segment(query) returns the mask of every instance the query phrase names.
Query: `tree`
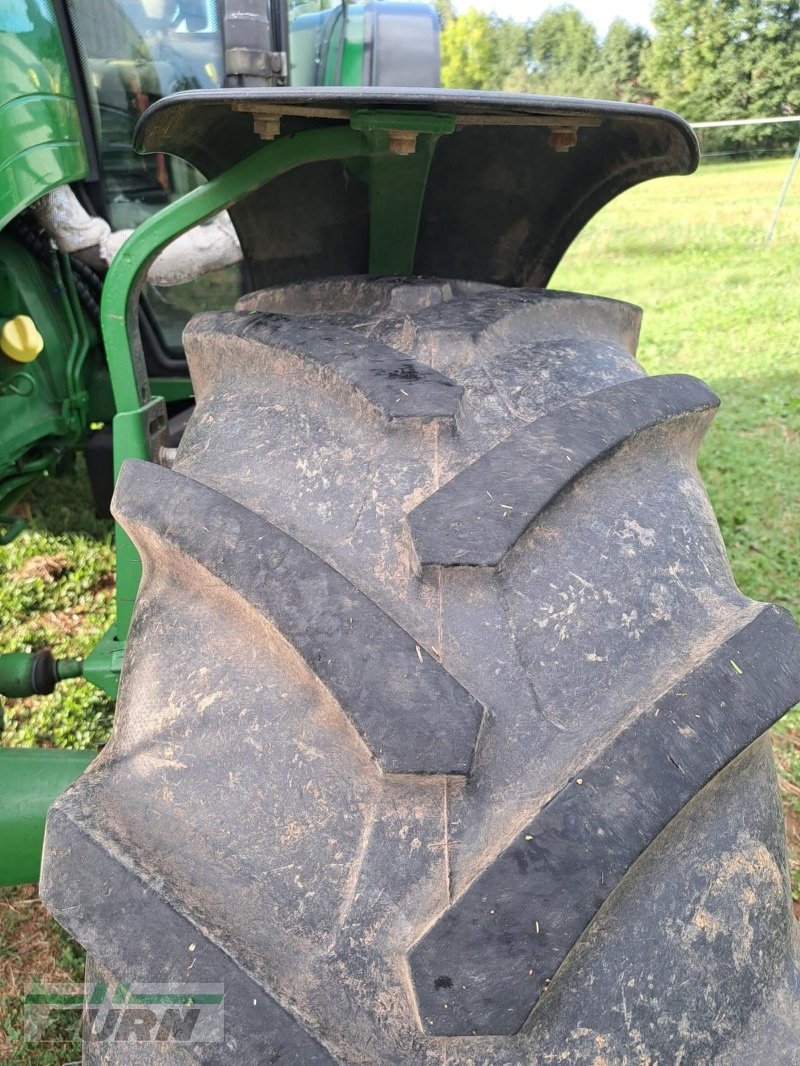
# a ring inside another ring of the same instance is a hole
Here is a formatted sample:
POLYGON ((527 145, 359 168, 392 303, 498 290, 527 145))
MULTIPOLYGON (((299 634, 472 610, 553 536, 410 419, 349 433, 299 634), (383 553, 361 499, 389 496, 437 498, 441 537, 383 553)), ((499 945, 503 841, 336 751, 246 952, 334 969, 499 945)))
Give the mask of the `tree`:
POLYGON ((493 72, 485 88, 509 91, 527 91, 528 70, 530 65, 530 24, 522 24, 512 20, 501 20, 493 17, 493 29, 496 53, 493 72))
POLYGON ((447 22, 442 29, 440 42, 441 52, 441 84, 447 88, 474 89, 486 88, 492 77, 497 57, 497 43, 495 38, 493 20, 485 14, 471 7, 463 14, 447 22))
POLYGON ((658 94, 658 102, 682 112, 686 118, 696 121, 738 117, 762 117, 794 111, 800 103, 797 72, 800 61, 800 0, 656 0, 652 19, 657 32, 645 59, 644 77, 658 94))
POLYGON ((594 26, 573 6, 566 5, 546 12, 532 24, 529 31, 530 71, 529 85, 532 91, 565 95, 595 95, 601 80, 598 39, 594 26))
POLYGON ((433 0, 433 5, 438 13, 441 25, 445 27, 457 17, 454 5, 453 0, 433 0))
POLYGON ((649 36, 644 28, 632 25, 619 17, 611 23, 600 49, 600 65, 603 77, 608 83, 611 92, 615 98, 631 102, 648 101, 653 94, 642 83, 641 74, 643 55, 650 42, 649 36))
POLYGON ((649 99, 642 85, 640 70, 643 53, 649 42, 646 32, 621 20, 613 22, 601 47, 594 26, 573 6, 568 4, 548 11, 535 21, 523 23, 488 15, 471 8, 461 15, 453 15, 452 0, 436 0, 443 23, 441 39, 442 85, 452 88, 492 89, 522 92, 634 100, 649 99))

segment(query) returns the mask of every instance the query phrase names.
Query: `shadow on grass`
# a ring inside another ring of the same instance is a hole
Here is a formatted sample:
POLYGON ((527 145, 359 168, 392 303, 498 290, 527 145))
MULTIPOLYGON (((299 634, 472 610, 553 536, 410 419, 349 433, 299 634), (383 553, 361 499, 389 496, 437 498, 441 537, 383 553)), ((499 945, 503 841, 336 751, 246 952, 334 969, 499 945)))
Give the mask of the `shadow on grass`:
POLYGON ((24 517, 30 530, 57 536, 72 533, 100 539, 105 538, 113 528, 113 521, 96 516, 84 458, 78 453, 71 470, 60 475, 48 475, 40 478, 16 509, 24 517))

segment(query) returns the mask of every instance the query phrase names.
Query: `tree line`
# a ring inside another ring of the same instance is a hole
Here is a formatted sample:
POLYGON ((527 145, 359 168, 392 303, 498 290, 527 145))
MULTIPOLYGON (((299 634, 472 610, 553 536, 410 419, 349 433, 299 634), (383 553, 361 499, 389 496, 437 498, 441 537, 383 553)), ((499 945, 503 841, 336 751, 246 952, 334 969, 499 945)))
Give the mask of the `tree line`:
POLYGON ((691 121, 794 114, 800 104, 800 0, 656 0, 652 16, 653 33, 617 18, 601 39, 594 26, 570 3, 547 11, 537 19, 522 23, 469 9, 458 15, 451 0, 435 0, 442 22, 442 84, 446 87, 581 96, 658 104, 678 111, 691 121))

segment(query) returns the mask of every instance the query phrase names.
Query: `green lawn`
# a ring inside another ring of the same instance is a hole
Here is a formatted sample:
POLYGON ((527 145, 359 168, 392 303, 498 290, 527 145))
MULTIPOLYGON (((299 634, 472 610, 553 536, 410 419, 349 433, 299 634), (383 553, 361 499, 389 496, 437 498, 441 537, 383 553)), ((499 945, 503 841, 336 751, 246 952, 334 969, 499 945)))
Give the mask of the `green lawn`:
MULTIPOLYGON (((701 451, 700 465, 718 514, 738 582, 748 595, 788 606, 800 621, 800 312, 800 181, 790 197, 771 248, 762 242, 788 164, 787 160, 707 167, 691 178, 658 180, 631 191, 606 210, 578 240, 557 273, 554 285, 631 300, 646 309, 639 357, 651 373, 682 371, 702 377, 719 393, 723 405, 701 451)), ((48 645, 63 656, 85 652, 112 620, 113 577, 110 525, 93 519, 81 463, 64 482, 45 482, 27 506, 30 528, 11 548, 0 549, 0 651, 48 645)), ((65 683, 51 698, 6 702, 5 745, 93 746, 105 739, 112 719, 109 703, 82 681, 65 683)), ((80 959, 47 920, 27 890, 0 892, 0 975, 4 985, 58 972, 79 977, 80 959)), ((795 710, 775 736, 789 831, 794 845, 795 889, 800 897, 800 715, 795 710)), ((0 1018, 0 1058, 39 1066, 58 1061, 46 1050, 3 1042, 4 1025, 11 1038, 20 1019, 14 1004, 0 1018)))
MULTIPOLYGON (((50 647, 57 657, 84 656, 113 621, 114 565, 111 521, 96 520, 82 457, 78 458, 75 471, 66 478, 44 480, 19 509, 28 521, 28 530, 9 546, 0 549, 0 652, 50 647)), ((100 691, 79 680, 61 684, 51 697, 3 701, 5 725, 1 743, 10 746, 94 747, 108 738, 114 707, 100 691)))

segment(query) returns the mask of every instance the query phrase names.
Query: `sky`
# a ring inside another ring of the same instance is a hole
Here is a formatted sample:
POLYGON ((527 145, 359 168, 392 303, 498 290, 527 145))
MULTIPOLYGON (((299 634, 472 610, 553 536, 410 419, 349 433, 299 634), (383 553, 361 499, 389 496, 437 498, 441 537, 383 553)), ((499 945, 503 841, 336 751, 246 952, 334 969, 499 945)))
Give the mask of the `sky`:
MULTIPOLYGON (((632 23, 650 27, 649 17, 652 4, 649 0, 569 0, 591 21, 595 24, 601 35, 605 33, 611 21, 617 17, 622 17, 632 23)), ((502 17, 513 18, 522 21, 535 18, 549 8, 559 6, 566 0, 455 0, 456 9, 462 11, 471 6, 487 12, 494 12, 502 17)))

